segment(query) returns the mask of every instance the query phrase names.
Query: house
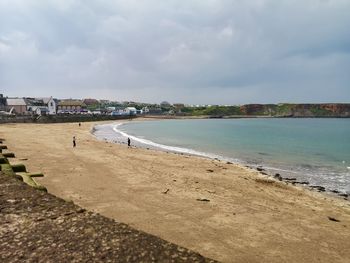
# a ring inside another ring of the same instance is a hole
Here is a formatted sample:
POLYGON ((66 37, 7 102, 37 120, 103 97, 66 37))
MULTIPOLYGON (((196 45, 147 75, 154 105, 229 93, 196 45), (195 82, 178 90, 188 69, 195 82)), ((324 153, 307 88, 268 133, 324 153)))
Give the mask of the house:
POLYGON ((149 108, 146 106, 142 108, 143 115, 144 114, 146 114, 150 112, 149 108))
POLYGON ((137 111, 135 107, 126 107, 124 110, 124 115, 136 115, 137 111))
POLYGON ((12 111, 12 113, 19 114, 26 114, 28 113, 28 109, 27 108, 28 104, 26 100, 23 98, 7 98, 7 109, 8 111, 12 111))
POLYGON ((183 103, 174 103, 173 105, 175 109, 175 110, 177 113, 181 113, 181 110, 185 107, 183 103))
POLYGON ((113 111, 109 114, 113 116, 118 116, 122 115, 125 116, 136 115, 137 113, 137 109, 134 107, 127 107, 123 109, 119 107, 116 107, 116 110, 113 111))
POLYGON ((51 96, 52 97, 41 98, 37 98, 37 99, 42 101, 44 106, 48 109, 48 112, 46 112, 50 115, 55 115, 57 112, 57 101, 51 96))
POLYGON ((151 114, 158 115, 162 114, 162 109, 158 106, 149 106, 151 107, 147 107, 143 108, 143 112, 146 114, 151 114))
POLYGON ((57 110, 61 112, 80 112, 81 110, 86 108, 86 104, 82 103, 84 102, 80 100, 63 100, 58 103, 58 105, 57 110))

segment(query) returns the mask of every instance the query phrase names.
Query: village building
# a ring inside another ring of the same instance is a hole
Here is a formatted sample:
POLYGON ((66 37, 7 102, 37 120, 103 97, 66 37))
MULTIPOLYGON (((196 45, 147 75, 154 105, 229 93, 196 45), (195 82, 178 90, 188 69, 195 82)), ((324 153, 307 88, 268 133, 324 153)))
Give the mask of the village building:
POLYGON ((37 98, 37 99, 42 101, 44 106, 47 108, 47 114, 51 115, 55 115, 57 112, 57 100, 56 100, 51 96, 52 97, 37 98))
POLYGON ((182 103, 174 103, 173 105, 175 109, 176 114, 177 113, 181 113, 181 110, 186 106, 182 103))
POLYGON ((134 107, 127 107, 124 109, 124 113, 126 113, 123 115, 136 115, 137 111, 138 110, 134 107))
POLYGON ((28 104, 25 98, 7 98, 7 111, 10 111, 11 113, 20 114, 28 114, 28 110, 27 108, 28 104))
POLYGON ((134 107, 128 107, 124 108, 120 107, 116 107, 116 109, 111 112, 110 115, 115 116, 119 116, 123 115, 124 116, 133 116, 137 114, 137 109, 134 107))
POLYGON ((86 104, 83 101, 79 100, 63 100, 58 103, 57 110, 61 112, 79 112, 86 108, 86 104))

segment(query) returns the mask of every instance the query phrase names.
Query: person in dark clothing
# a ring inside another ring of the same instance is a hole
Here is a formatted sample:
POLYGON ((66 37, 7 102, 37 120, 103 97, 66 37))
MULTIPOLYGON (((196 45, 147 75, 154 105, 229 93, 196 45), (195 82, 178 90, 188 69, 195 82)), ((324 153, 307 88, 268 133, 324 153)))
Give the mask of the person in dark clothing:
POLYGON ((127 141, 128 143, 128 147, 130 147, 131 142, 129 137, 127 141))
POLYGON ((76 139, 74 135, 73 138, 73 147, 76 147, 76 139))
POLYGON ((79 126, 80 128, 81 124, 79 121, 79 126))

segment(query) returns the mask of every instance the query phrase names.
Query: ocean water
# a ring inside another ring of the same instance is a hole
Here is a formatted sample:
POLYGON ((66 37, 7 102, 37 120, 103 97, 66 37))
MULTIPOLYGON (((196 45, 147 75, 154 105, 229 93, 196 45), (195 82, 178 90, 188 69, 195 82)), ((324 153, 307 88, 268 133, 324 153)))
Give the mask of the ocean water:
POLYGON ((121 125, 113 124, 95 126, 94 134, 99 138, 117 142, 125 142, 125 137, 130 137, 133 143, 139 146, 186 153, 221 159, 254 167, 262 166, 272 174, 278 172, 284 177, 295 177, 299 180, 309 181, 311 185, 325 186, 327 190, 337 190, 344 193, 350 193, 350 119, 264 119, 210 119, 188 120, 129 121, 121 125))

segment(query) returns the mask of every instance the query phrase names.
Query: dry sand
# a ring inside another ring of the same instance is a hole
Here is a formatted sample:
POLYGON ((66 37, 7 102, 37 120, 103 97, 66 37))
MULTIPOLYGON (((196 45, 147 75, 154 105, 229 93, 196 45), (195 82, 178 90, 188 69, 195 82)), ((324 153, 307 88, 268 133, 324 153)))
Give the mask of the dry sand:
POLYGON ((89 132, 94 123, 83 123, 80 128, 76 122, 68 124, 8 124, 0 126, 0 136, 5 138, 10 151, 16 152, 17 157, 12 163, 24 163, 30 172, 43 172, 45 177, 37 180, 48 188, 49 192, 63 198, 72 200, 83 207, 132 226, 198 252, 205 256, 226 262, 350 262, 350 202, 272 180, 267 178, 255 171, 235 165, 213 160, 143 149, 129 148, 125 145, 120 145, 98 141, 89 132), (75 134, 77 138, 77 148, 72 148, 72 138, 75 134), (330 221, 328 217, 335 218, 341 222, 330 221), (202 198, 210 200, 209 202, 196 200, 202 198))

